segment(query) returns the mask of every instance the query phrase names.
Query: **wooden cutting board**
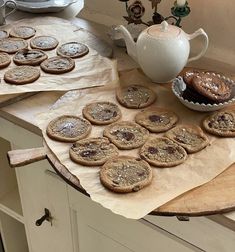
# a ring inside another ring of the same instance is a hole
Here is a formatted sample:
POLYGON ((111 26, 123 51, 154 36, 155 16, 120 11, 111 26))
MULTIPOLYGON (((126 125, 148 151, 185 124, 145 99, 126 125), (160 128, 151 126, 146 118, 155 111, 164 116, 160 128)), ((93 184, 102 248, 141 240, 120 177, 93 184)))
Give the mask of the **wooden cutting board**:
MULTIPOLYGON (((193 189, 179 196, 151 212, 150 214, 168 216, 202 216, 216 214, 221 214, 235 210, 235 163, 225 170, 225 171, 209 182, 199 187, 193 189)), ((50 163, 59 176, 63 178, 68 184, 85 194, 86 194, 85 190, 80 185, 78 178, 73 175, 60 163, 56 157, 48 148, 44 141, 44 146, 45 147, 25 150, 18 150, 10 151, 8 154, 10 161, 10 165, 13 167, 18 167, 47 158, 50 163)))

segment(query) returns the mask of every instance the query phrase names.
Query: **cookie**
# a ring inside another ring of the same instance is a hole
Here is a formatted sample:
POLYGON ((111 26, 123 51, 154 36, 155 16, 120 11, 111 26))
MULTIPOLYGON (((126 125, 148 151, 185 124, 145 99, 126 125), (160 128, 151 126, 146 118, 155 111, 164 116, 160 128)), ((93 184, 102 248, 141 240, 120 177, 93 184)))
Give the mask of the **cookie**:
POLYGON ((152 170, 148 163, 143 160, 138 159, 126 156, 121 156, 119 157, 111 158, 103 165, 100 171, 100 180, 103 185, 111 191, 119 193, 123 193, 136 192, 147 186, 151 183, 153 175, 152 174, 152 170))
POLYGON ((12 37, 26 39, 33 37, 36 33, 36 30, 34 28, 26 26, 18 26, 14 27, 10 32, 9 35, 12 37))
POLYGON ((228 83, 212 73, 201 73, 193 77, 192 83, 192 87, 200 94, 209 99, 213 101, 220 102, 226 101, 231 96, 232 88, 228 83))
POLYGON ((31 38, 30 44, 31 48, 35 49, 46 50, 51 50, 57 47, 58 43, 59 43, 57 39, 51 36, 38 36, 32 39, 31 38))
POLYGON ((174 127, 178 120, 178 116, 172 111, 162 108, 157 107, 153 107, 150 109, 139 112, 135 117, 136 122, 150 131, 154 133, 157 133, 164 132, 174 127))
POLYGON ((165 136, 170 139, 172 140, 181 146, 189 153, 194 153, 199 151, 209 145, 209 141, 206 135, 205 135, 200 127, 196 125, 186 124, 182 124, 166 132, 165 136))
POLYGON ((83 110, 83 116, 91 122, 91 123, 99 125, 106 125, 114 122, 121 118, 121 112, 117 105, 113 103, 109 102, 94 102, 96 103, 92 103, 85 106, 83 110))
POLYGON ((25 40, 17 38, 7 38, 0 40, 0 52, 5 52, 11 54, 15 53, 19 50, 27 48, 28 46, 27 42, 25 40))
POLYGON ((40 76, 40 70, 32 66, 17 66, 13 68, 12 68, 5 72, 4 76, 4 80, 8 83, 17 85, 21 85, 31 83, 38 79, 40 76))
POLYGON ((165 137, 159 137, 161 138, 154 137, 156 138, 149 139, 140 150, 140 157, 145 160, 150 164, 157 167, 171 167, 176 166, 184 162, 187 158, 187 153, 184 148, 179 145, 171 140, 165 137))
POLYGON ((207 132, 217 136, 226 137, 235 137, 235 110, 225 110, 223 111, 215 112, 209 116, 204 119, 202 123, 204 128, 207 132))
POLYGON ((156 99, 156 95, 153 91, 146 87, 137 85, 133 85, 133 86, 126 87, 117 89, 116 96, 119 103, 125 107, 130 108, 143 108, 148 106, 152 104, 156 99))
POLYGON ((88 54, 89 50, 89 48, 84 44, 76 42, 71 42, 63 44, 57 49, 57 54, 60 56, 74 58, 79 58, 88 54))
POLYGON ((118 156, 118 150, 115 145, 111 144, 107 138, 101 137, 97 137, 99 138, 88 138, 80 140, 74 143, 70 149, 69 154, 70 152, 70 158, 76 163, 88 166, 95 166, 102 165, 110 158, 116 156, 118 156))
POLYGON ((15 54, 13 58, 14 63, 18 65, 39 65, 42 61, 46 60, 48 56, 42 51, 41 50, 33 49, 32 50, 26 49, 22 49, 15 54))
POLYGON ((7 31, 3 30, 0 30, 0 39, 3 39, 8 37, 9 36, 7 31))
POLYGON ((104 131, 103 135, 109 138, 109 140, 113 143, 120 149, 126 150, 133 149, 137 148, 143 145, 147 139, 149 135, 149 134, 148 130, 133 122, 123 121, 115 123, 114 123, 106 127, 104 131))
POLYGON ((87 120, 77 116, 68 115, 64 115, 59 117, 58 117, 51 121, 48 125, 46 130, 47 134, 51 139, 63 142, 73 142, 77 141, 86 137, 90 134, 91 130, 91 124, 87 120))
POLYGON ((194 69, 193 69, 186 71, 183 75, 183 79, 185 83, 189 86, 193 85, 192 84, 192 81, 194 77, 195 76, 199 74, 200 72, 201 71, 194 69))
POLYGON ((61 74, 72 71, 73 70, 75 66, 75 62, 73 59, 66 57, 55 56, 55 57, 50 58, 42 62, 40 66, 43 71, 48 73, 55 74, 61 74))
POLYGON ((0 53, 0 69, 7 67, 11 62, 11 59, 7 53, 0 53))
POLYGON ((187 87, 183 92, 182 95, 183 100, 184 99, 195 103, 204 104, 215 104, 220 102, 213 101, 198 93, 192 88, 188 86, 187 87))

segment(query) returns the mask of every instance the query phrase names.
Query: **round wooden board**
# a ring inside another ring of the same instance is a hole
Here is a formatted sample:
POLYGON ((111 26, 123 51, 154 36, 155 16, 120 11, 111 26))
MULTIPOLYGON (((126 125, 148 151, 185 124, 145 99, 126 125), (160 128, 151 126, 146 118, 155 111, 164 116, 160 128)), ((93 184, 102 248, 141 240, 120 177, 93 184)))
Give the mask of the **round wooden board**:
MULTIPOLYGON (((231 166, 218 176, 209 182, 201 186, 187 192, 183 194, 151 212, 150 214, 156 215, 169 216, 202 216, 216 214, 220 214, 235 210, 235 164, 231 166)), ((81 192, 87 194, 85 191, 80 185, 78 178, 71 174, 58 160, 52 152, 48 151, 47 156, 48 160, 52 166, 58 174, 62 178, 70 185, 81 192)))
MULTIPOLYGON (((167 216, 202 216, 209 215, 226 213, 235 210, 235 163, 225 170, 225 171, 209 182, 199 187, 193 189, 181 195, 174 199, 151 212, 150 214, 156 215, 167 216)), ((56 157, 50 151, 47 155, 49 162, 51 163, 55 170, 65 181, 76 189, 86 194, 85 190, 81 187, 78 179, 74 176, 62 165, 60 163, 56 157)), ((183 74, 186 70, 192 69, 187 67, 180 73, 183 74)), ((234 75, 227 74, 230 78, 234 79, 234 75)), ((170 83, 169 86, 170 89, 170 83)))

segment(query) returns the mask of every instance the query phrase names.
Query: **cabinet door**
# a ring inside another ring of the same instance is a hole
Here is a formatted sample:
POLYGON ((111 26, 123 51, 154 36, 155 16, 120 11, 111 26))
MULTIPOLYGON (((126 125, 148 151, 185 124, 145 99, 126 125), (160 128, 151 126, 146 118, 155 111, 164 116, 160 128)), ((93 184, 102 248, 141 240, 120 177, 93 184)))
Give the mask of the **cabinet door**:
POLYGON ((30 238, 29 238, 33 252, 43 252, 41 251, 50 252, 72 252, 72 243, 70 223, 70 214, 69 210, 66 184, 50 171, 46 170, 49 165, 47 161, 40 161, 40 162, 19 168, 17 176, 18 176, 20 185, 20 192, 22 197, 23 211, 25 219, 25 223, 27 227, 30 238), (50 211, 52 218, 52 224, 47 221, 43 222, 41 226, 36 226, 35 221, 43 216, 45 207, 50 211))
POLYGON ((74 239, 77 243, 77 248, 76 252, 104 252, 108 251, 117 252, 130 252, 128 251, 140 252, 147 251, 145 252, 168 251, 180 252, 201 251, 201 249, 191 244, 164 230, 143 222, 127 219, 115 214, 96 203, 86 196, 85 196, 71 188, 69 188, 69 198, 71 207, 73 210, 72 218, 74 223, 76 223, 73 228, 74 239))

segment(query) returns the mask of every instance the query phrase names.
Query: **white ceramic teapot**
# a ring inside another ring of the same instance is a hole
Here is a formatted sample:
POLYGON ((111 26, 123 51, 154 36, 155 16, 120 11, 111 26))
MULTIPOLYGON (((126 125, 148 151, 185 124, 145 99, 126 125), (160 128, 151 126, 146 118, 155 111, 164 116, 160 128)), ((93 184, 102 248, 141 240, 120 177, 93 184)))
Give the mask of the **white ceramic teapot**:
POLYGON ((117 26, 115 30, 122 34, 126 44, 128 54, 136 61, 137 61, 144 72, 153 82, 161 83, 165 83, 170 81, 177 76, 188 62, 198 59, 204 55, 208 47, 209 40, 207 35, 203 29, 198 30, 192 34, 186 34, 181 28, 168 24, 165 20, 159 25, 152 25, 141 32, 136 43, 133 40, 128 30, 123 25, 117 26), (201 52, 196 57, 189 58, 190 49, 190 45, 189 41, 200 35, 204 36, 205 40, 204 46, 201 52))

